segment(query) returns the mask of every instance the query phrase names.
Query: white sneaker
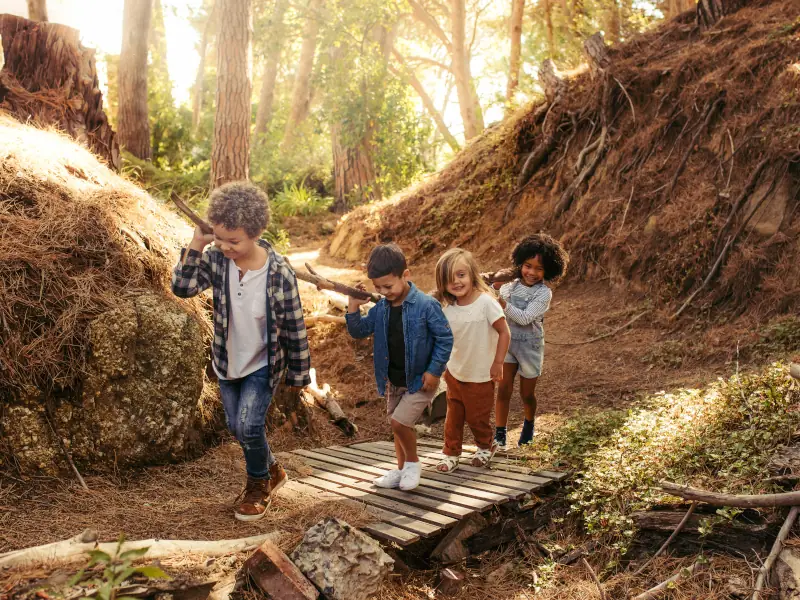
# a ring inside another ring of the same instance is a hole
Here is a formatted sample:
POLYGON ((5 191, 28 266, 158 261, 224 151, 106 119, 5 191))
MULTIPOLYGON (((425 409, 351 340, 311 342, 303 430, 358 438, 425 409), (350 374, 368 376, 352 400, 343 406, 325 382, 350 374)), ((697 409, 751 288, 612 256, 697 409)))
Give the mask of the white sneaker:
POLYGON ((373 483, 378 487, 385 488, 397 488, 400 484, 403 471, 395 469, 388 472, 382 476, 375 479, 373 483))
POLYGON ((414 490, 420 484, 421 470, 421 466, 420 462, 406 462, 402 471, 402 475, 399 484, 399 488, 404 491, 414 490))

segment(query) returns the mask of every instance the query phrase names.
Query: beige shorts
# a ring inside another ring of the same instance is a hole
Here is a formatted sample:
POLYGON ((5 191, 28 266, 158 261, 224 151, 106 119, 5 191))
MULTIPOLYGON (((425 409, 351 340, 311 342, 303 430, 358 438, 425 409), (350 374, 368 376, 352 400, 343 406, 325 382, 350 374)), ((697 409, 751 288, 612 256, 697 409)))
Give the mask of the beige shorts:
POLYGON ((429 392, 421 390, 419 392, 412 394, 407 393, 407 389, 403 387, 396 387, 387 381, 386 390, 387 410, 389 421, 395 420, 399 423, 408 427, 414 427, 426 408, 430 405, 436 393, 436 390, 429 392))

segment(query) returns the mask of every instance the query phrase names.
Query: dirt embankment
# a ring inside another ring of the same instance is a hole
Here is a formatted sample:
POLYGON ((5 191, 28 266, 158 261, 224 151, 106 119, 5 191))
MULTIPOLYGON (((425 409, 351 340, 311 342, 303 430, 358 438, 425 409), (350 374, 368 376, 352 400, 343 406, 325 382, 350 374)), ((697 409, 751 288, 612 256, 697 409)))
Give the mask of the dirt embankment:
POLYGON ((655 30, 607 50, 610 63, 603 69, 589 69, 563 82, 556 98, 532 105, 476 139, 442 171, 400 197, 354 211, 342 221, 329 249, 334 256, 360 261, 374 243, 394 240, 407 250, 413 262, 428 261, 450 246, 463 246, 475 251, 488 267, 505 265, 510 245, 531 232, 546 231, 560 238, 572 254, 571 281, 605 279, 645 295, 671 314, 699 289, 689 311, 714 308, 729 316, 747 311, 762 316, 793 312, 800 306, 800 219, 798 213, 800 177, 800 25, 798 0, 755 1, 703 32, 686 14, 655 30))

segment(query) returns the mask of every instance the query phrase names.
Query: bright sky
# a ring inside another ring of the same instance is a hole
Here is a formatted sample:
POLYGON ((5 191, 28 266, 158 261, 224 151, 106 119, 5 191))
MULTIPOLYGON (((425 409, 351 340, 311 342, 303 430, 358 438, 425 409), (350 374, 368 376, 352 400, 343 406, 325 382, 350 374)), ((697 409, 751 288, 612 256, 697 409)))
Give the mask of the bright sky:
MULTIPOLYGON (((50 21, 67 25, 79 29, 84 45, 97 49, 99 53, 119 54, 121 45, 123 8, 124 0, 47 0, 48 17, 50 21)), ((202 0, 162 0, 168 48, 168 65, 174 88, 174 96, 178 102, 189 102, 189 89, 193 85, 199 58, 196 48, 199 36, 187 19, 191 10, 200 7, 202 0)), ((9 13, 27 17, 27 0, 0 0, 0 13, 9 13)), ((103 73, 102 65, 98 65, 101 77, 103 73)))

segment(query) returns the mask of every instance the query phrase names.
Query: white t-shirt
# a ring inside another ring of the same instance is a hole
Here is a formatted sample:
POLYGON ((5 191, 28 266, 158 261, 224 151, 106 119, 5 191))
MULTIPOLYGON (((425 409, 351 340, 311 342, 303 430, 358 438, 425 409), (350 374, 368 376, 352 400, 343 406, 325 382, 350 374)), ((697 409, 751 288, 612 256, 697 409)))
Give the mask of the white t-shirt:
POLYGON ((228 357, 227 379, 236 379, 244 377, 269 364, 268 357, 267 330, 267 280, 269 259, 260 270, 248 270, 240 280, 240 270, 233 260, 229 260, 229 292, 230 304, 228 312, 229 318, 226 346, 228 357))
POLYGON ((443 311, 450 325, 454 338, 454 343, 447 369, 454 378, 462 382, 486 382, 491 380, 490 370, 495 357, 499 335, 492 324, 504 316, 503 310, 493 297, 482 292, 475 301, 468 306, 450 305, 444 307, 443 311))

